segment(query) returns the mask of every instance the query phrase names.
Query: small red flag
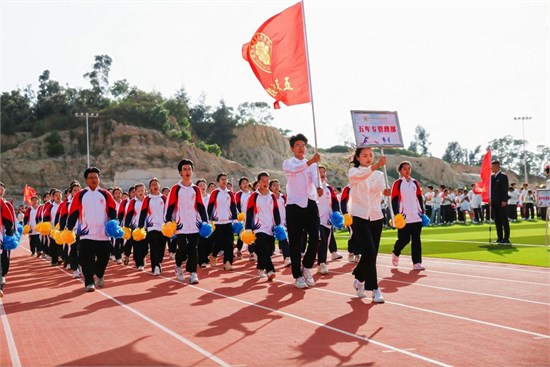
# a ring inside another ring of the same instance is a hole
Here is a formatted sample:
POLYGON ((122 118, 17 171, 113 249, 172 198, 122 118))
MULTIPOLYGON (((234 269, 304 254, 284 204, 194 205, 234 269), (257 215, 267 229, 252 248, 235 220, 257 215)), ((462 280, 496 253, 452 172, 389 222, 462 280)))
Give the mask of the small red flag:
POLYGON ((31 205, 31 199, 36 193, 35 189, 27 185, 26 184, 23 190, 24 201, 29 205, 31 205))
POLYGON ((492 157, 491 150, 488 150, 484 156, 482 160, 481 170, 480 171, 481 181, 475 184, 474 192, 481 193, 483 202, 489 202, 490 198, 490 194, 491 170, 491 163, 492 157))
POLYGON ((242 46, 242 56, 250 65, 254 73, 268 94, 275 99, 274 109, 280 108, 279 102, 289 105, 302 104, 310 101, 308 70, 301 3, 297 3, 264 22, 252 37, 251 41, 242 46))

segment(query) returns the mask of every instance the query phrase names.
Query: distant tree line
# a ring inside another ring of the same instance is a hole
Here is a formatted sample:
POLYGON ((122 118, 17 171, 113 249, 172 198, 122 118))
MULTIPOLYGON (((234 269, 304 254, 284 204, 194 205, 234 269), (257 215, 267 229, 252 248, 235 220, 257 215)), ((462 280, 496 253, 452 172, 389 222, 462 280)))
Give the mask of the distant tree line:
MULTIPOLYGON (((31 132, 35 137, 49 133, 46 139, 48 155, 53 156, 63 154, 63 147, 60 143, 59 131, 73 129, 83 123, 73 115, 78 112, 98 112, 102 119, 111 119, 133 125, 158 130, 171 137, 181 141, 190 141, 203 150, 220 155, 231 143, 235 136, 233 132, 235 127, 253 124, 270 125, 273 119, 270 106, 264 102, 246 102, 239 105, 236 109, 227 105, 222 99, 218 106, 208 106, 203 94, 197 103, 192 104, 184 88, 179 90, 171 97, 167 98, 156 92, 146 92, 130 84, 126 79, 110 82, 109 77, 112 60, 109 55, 96 55, 92 70, 82 75, 90 83, 89 88, 73 88, 68 85, 64 86, 59 82, 51 78, 49 70, 45 70, 38 78, 38 90, 33 90, 31 86, 2 93, 0 99, 2 126, 2 134, 13 134, 17 132, 31 132)), ((3 150, 9 148, 2 145, 3 150)))
MULTIPOLYGON (((535 176, 544 176, 542 169, 544 165, 550 162, 550 147, 542 145, 538 145, 535 152, 526 150, 524 155, 523 149, 524 143, 524 139, 514 139, 510 134, 506 136, 489 141, 487 148, 491 148, 493 157, 501 162, 503 168, 517 172, 523 172, 524 162, 526 162, 528 173, 535 176)), ((443 160, 449 163, 456 163, 474 166, 481 165, 481 160, 488 149, 482 149, 481 144, 472 150, 462 147, 458 141, 450 141, 442 157, 443 160)), ((408 150, 426 156, 430 155, 428 148, 431 144, 429 141, 429 133, 421 126, 415 127, 415 133, 413 141, 409 145, 408 150)))

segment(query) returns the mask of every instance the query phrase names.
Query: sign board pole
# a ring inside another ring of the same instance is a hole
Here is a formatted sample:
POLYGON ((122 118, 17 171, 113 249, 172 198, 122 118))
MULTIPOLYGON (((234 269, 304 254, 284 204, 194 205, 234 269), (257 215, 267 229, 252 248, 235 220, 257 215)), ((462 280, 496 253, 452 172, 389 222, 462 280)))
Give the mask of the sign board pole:
POLYGON ((535 205, 538 208, 546 208, 545 225, 545 246, 549 246, 549 241, 548 230, 550 219, 550 189, 540 189, 536 190, 536 194, 537 199, 535 205))
MULTIPOLYGON (((386 164, 385 166, 384 164, 383 169, 385 180, 385 184, 387 189, 390 189, 386 164)), ((391 220, 392 225, 395 227, 394 225, 395 221, 394 218, 394 214, 392 205, 391 200, 391 194, 390 196, 389 205, 391 220)), ((381 149, 381 153, 382 157, 384 155, 384 151, 382 147, 381 149)))

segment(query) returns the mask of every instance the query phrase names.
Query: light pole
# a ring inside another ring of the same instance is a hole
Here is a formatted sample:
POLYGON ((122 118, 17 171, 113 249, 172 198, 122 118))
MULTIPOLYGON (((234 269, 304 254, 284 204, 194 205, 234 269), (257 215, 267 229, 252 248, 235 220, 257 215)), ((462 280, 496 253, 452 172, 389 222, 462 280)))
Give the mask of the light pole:
POLYGON ((524 170, 524 176, 525 180, 524 182, 528 184, 527 165, 527 161, 525 143, 526 143, 525 138, 525 126, 524 124, 525 120, 530 120, 533 118, 529 116, 528 117, 522 116, 524 117, 514 117, 514 120, 520 120, 522 121, 523 141, 523 150, 524 170))
POLYGON ((87 149, 87 168, 91 167, 90 166, 90 160, 89 139, 89 126, 88 119, 91 118, 96 118, 99 116, 98 113, 92 113, 86 112, 84 113, 75 113, 76 118, 77 117, 85 117, 86 119, 86 129, 87 149))

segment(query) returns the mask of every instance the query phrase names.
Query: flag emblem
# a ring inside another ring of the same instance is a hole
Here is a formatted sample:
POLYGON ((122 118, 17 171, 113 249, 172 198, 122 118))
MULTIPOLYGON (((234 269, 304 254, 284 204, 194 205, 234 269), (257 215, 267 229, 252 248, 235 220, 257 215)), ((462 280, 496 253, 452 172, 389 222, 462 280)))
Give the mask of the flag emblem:
POLYGON ((250 43, 250 57, 256 66, 257 66, 262 70, 267 73, 271 73, 271 64, 272 42, 269 37, 262 33, 255 33, 250 43))

